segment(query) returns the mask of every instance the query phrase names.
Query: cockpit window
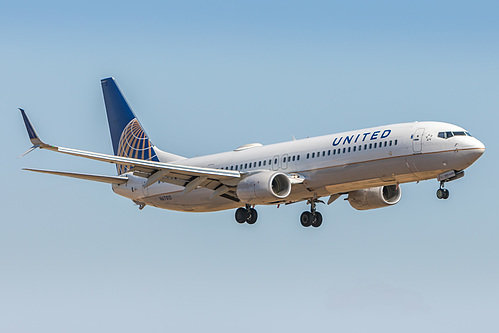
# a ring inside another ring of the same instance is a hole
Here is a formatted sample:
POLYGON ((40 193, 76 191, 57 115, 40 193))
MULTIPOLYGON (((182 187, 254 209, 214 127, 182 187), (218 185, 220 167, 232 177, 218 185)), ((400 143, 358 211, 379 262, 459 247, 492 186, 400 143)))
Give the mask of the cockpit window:
POLYGON ((456 131, 452 132, 449 131, 445 132, 439 132, 438 135, 439 138, 447 139, 452 137, 455 136, 470 136, 471 138, 471 134, 469 132, 463 131, 456 131))

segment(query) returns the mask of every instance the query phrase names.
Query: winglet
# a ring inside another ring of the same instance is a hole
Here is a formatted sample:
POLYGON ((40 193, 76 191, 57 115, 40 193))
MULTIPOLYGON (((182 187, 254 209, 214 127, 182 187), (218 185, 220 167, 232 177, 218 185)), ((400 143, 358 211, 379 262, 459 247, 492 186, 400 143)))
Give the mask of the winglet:
POLYGON ((19 108, 21 112, 30 140, 33 145, 29 150, 22 154, 19 158, 27 154, 35 149, 40 147, 44 147, 48 146, 48 145, 41 141, 23 109, 19 108))

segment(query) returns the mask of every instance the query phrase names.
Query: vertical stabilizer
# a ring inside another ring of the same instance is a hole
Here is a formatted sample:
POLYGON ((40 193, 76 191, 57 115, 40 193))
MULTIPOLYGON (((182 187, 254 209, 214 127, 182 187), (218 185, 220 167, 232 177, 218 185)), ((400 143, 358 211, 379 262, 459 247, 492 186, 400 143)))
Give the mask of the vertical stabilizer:
MULTIPOLYGON (((182 157, 167 153, 155 148, 121 92, 113 77, 101 80, 101 82, 106 109, 114 153, 114 155, 146 160, 168 162, 180 159, 182 157)), ((129 170, 129 166, 117 165, 118 174, 123 174, 129 170)))

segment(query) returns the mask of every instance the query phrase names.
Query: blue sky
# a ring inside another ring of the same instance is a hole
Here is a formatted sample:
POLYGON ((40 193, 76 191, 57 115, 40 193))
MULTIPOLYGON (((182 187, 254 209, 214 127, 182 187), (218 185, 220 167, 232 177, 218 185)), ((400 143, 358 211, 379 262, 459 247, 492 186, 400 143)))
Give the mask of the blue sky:
POLYGON ((0 243, 0 330, 7 332, 170 331, 249 332, 260 331, 431 332, 497 331, 499 298, 497 178, 498 148, 497 141, 499 56, 497 2, 421 1, 417 2, 379 1, 320 2, 276 1, 93 2, 20 1, 0 4, 0 103, 4 120, 4 162, 0 243), (320 229, 302 229, 298 219, 306 204, 259 208, 259 221, 253 226, 235 224, 232 211, 204 214, 188 214, 150 208, 140 211, 129 201, 113 194, 107 185, 22 172, 27 167, 114 174, 114 166, 40 151, 15 159, 30 146, 17 107, 25 107, 40 136, 48 143, 106 153, 112 152, 99 80, 113 75, 154 143, 164 150, 187 156, 222 152, 250 142, 270 143, 390 123, 419 120, 447 121, 464 127, 486 144, 486 154, 458 181, 448 184, 452 197, 445 202, 435 199, 436 180, 404 185, 401 203, 393 207, 363 212, 355 210, 342 200, 319 208, 326 220, 320 229))

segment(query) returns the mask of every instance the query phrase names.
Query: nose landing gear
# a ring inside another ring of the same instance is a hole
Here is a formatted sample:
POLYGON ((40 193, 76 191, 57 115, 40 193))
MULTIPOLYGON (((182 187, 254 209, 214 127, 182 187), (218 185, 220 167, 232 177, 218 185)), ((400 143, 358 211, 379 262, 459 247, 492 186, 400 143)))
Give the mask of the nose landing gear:
POLYGON ((450 170, 450 171, 444 173, 437 176, 437 180, 440 181, 440 188, 437 190, 436 195, 438 199, 448 199, 449 197, 449 190, 445 189, 444 187, 445 183, 451 181, 456 180, 463 177, 464 175, 464 171, 462 170, 458 171, 454 170, 450 170))
POLYGON ((436 194, 437 198, 440 199, 448 199, 449 197, 449 190, 444 188, 444 182, 441 182, 440 187, 437 191, 436 194))

